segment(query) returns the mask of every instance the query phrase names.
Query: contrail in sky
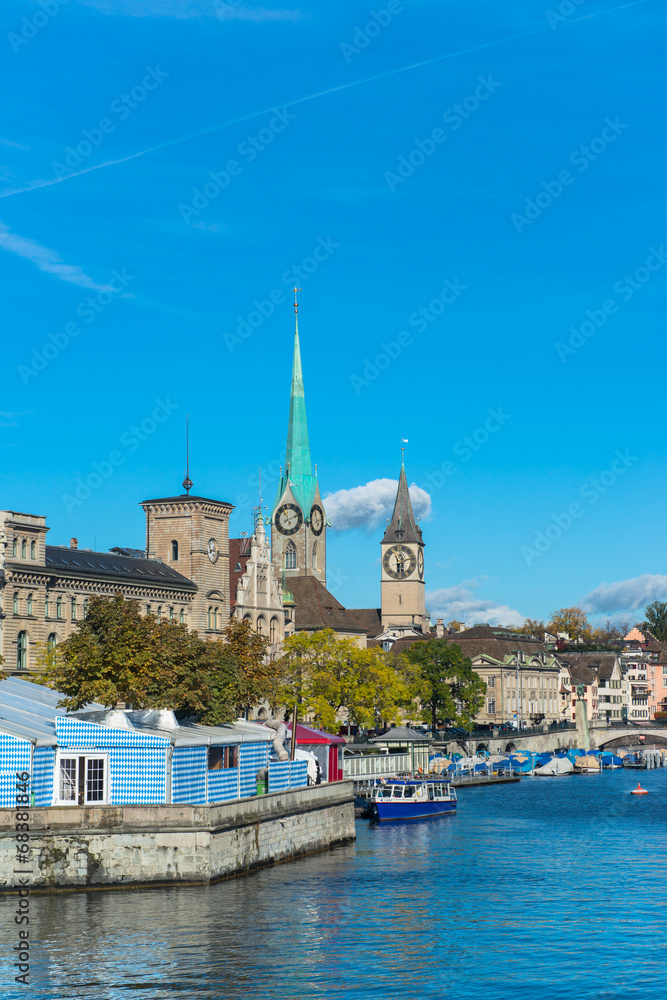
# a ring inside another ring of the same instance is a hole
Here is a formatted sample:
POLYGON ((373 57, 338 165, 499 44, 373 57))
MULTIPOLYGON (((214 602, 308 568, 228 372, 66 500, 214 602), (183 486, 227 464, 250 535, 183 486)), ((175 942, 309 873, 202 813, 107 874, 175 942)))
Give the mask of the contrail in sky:
MULTIPOLYGON (((318 91, 284 103, 279 102, 269 107, 179 136, 164 141, 149 148, 115 159, 100 163, 72 173, 64 177, 33 181, 26 187, 0 192, 0 199, 9 197, 50 186, 79 177, 91 172, 127 162, 141 157, 229 127, 269 113, 279 107, 291 108, 316 99, 397 75, 404 72, 434 64, 509 42, 533 36, 553 30, 547 26, 462 49, 400 67, 366 78, 318 91)), ((630 2, 590 14, 583 15, 567 23, 564 28, 583 20, 596 18, 605 14, 647 3, 653 0, 632 0, 630 2)))

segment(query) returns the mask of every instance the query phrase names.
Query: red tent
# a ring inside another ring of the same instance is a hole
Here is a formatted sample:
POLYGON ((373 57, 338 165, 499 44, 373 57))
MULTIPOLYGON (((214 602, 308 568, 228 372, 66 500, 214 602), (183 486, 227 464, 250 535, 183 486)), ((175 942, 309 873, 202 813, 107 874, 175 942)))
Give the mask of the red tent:
MULTIPOLYGON (((297 722, 297 747, 312 752, 317 758, 321 767, 323 780, 334 781, 343 779, 343 747, 346 741, 341 737, 297 722)), ((286 728, 291 735, 292 726, 290 722, 286 728)))

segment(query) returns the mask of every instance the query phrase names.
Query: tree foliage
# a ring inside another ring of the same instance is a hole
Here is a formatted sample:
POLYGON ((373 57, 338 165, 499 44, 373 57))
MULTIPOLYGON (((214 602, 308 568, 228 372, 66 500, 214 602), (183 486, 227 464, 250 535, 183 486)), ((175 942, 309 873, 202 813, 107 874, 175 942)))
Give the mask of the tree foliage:
POLYGON ((206 642, 186 627, 171 620, 158 621, 154 616, 141 616, 137 601, 125 600, 120 592, 112 598, 92 597, 84 620, 78 624, 75 632, 52 653, 44 656, 46 683, 66 695, 60 705, 75 711, 93 701, 113 708, 119 701, 134 709, 172 708, 182 716, 194 714, 207 724, 220 724, 234 719, 257 680, 256 657, 259 646, 245 631, 229 630, 230 642, 206 642))
POLYGON ((661 602, 657 600, 646 606, 645 611, 645 620, 640 627, 649 630, 655 637, 658 641, 663 642, 667 641, 667 602, 661 602))
POLYGON ((297 705, 300 716, 312 712, 317 723, 325 728, 337 728, 342 714, 349 724, 364 727, 374 726, 382 719, 389 719, 410 703, 409 687, 396 659, 377 648, 362 649, 351 639, 341 639, 330 629, 309 634, 302 632, 294 634, 285 640, 280 664, 282 676, 278 697, 280 703, 288 707, 297 705))
POLYGON ((486 685, 473 670, 471 659, 463 654, 461 646, 443 639, 427 641, 421 641, 412 645, 405 655, 407 659, 417 667, 417 675, 414 681, 414 690, 422 707, 424 721, 430 721, 434 732, 439 718, 454 719, 457 724, 468 730, 472 729, 475 716, 482 706, 486 685))
POLYGON ((565 632, 572 640, 580 638, 587 643, 592 641, 592 630, 586 614, 581 608, 574 606, 560 609, 553 612, 546 630, 555 636, 559 632, 565 632))

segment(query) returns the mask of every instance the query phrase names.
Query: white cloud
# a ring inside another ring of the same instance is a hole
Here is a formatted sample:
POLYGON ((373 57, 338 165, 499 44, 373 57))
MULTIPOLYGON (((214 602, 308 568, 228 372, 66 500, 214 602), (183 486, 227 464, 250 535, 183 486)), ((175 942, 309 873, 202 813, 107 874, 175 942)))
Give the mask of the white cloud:
POLYGON ((473 578, 448 588, 443 588, 426 593, 426 601, 432 619, 443 618, 446 623, 454 619, 471 627, 476 622, 485 622, 491 625, 521 625, 527 617, 515 609, 478 596, 473 592, 480 587, 484 579, 480 580, 473 578))
POLYGON ((654 574, 644 574, 634 578, 609 584, 603 583, 591 591, 583 598, 581 606, 586 612, 591 613, 626 611, 633 611, 655 600, 667 598, 667 576, 654 574))
POLYGON ((17 255, 32 262, 40 270, 52 274, 61 280, 83 287, 95 290, 103 290, 108 286, 98 284, 81 270, 78 266, 66 264, 56 251, 41 245, 30 239, 11 232, 8 227, 0 222, 0 248, 17 255))
MULTIPOLYGON (((327 517, 331 520, 332 528, 339 531, 357 528, 372 532, 392 513, 399 481, 391 479, 377 479, 360 486, 337 491, 325 497, 324 502, 327 517)), ((416 517, 427 517, 431 508, 431 498, 427 492, 413 483, 409 488, 414 511, 416 517)))
POLYGON ((253 5, 251 0, 186 0, 80 0, 81 5, 92 7, 103 14, 139 17, 170 17, 181 20, 206 17, 216 17, 222 20, 242 20, 255 22, 297 20, 301 15, 299 9, 271 8, 253 5))

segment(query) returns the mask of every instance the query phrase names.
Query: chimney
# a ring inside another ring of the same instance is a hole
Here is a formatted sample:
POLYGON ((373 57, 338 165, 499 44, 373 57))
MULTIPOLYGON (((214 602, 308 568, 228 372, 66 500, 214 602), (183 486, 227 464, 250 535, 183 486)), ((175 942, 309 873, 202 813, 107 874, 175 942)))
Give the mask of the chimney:
POLYGON ((461 632, 465 631, 466 630, 466 626, 465 623, 461 623, 460 622, 458 631, 461 632))
POLYGON ((442 638, 445 632, 443 620, 441 617, 436 620, 436 629, 435 627, 436 638, 442 638))
POLYGON ((76 538, 71 538, 70 543, 70 548, 73 549, 77 549, 78 547, 78 539, 76 538))

